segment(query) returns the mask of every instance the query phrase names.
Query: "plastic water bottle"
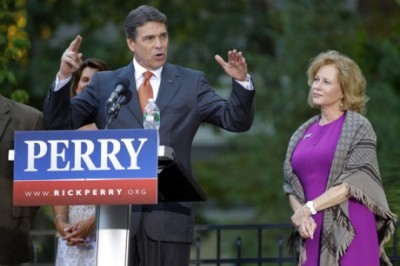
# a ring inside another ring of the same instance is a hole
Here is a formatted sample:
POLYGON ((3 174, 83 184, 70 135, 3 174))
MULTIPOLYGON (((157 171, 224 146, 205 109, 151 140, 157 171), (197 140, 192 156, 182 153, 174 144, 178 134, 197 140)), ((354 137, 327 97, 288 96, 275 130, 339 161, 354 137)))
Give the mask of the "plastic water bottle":
POLYGON ((155 129, 159 130, 160 124, 160 111, 153 98, 150 98, 145 108, 144 107, 143 118, 143 125, 144 129, 155 129))
POLYGON ((144 107, 143 116, 143 125, 144 129, 156 129, 157 131, 157 148, 160 144, 159 128, 160 126, 160 111, 153 98, 150 98, 145 108, 144 107))

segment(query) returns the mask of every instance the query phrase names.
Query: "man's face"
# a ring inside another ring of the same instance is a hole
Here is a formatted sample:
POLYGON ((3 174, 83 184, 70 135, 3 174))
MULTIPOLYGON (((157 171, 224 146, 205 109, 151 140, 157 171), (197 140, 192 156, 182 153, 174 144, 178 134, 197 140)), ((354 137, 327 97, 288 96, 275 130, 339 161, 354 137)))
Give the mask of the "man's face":
POLYGON ((166 29, 165 24, 157 22, 148 22, 142 26, 137 28, 137 35, 135 40, 127 39, 127 43, 129 48, 135 55, 137 62, 146 69, 153 70, 157 69, 164 65, 167 59, 168 41, 168 34, 166 29))

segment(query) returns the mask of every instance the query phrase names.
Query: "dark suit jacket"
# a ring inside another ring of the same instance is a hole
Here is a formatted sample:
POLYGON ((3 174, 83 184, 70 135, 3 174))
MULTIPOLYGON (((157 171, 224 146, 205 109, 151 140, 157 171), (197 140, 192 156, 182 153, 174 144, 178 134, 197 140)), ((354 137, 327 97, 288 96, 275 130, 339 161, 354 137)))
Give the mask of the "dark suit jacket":
MULTIPOLYGON (((248 130, 251 126, 254 114, 253 98, 255 92, 244 89, 236 82, 232 80, 232 93, 228 102, 215 93, 202 72, 197 71, 171 64, 166 64, 163 69, 159 91, 156 101, 161 113, 160 136, 160 144, 174 148, 176 159, 192 174, 191 163, 191 148, 193 139, 201 123, 206 122, 228 130, 238 132, 248 130)), ((133 96, 130 102, 121 108, 118 117, 110 124, 109 129, 126 128, 142 128, 142 117, 135 83, 133 62, 127 66, 113 71, 104 71, 96 73, 91 82, 81 94, 71 100, 69 98, 69 85, 65 86, 56 92, 50 90, 44 106, 45 126, 50 129, 75 129, 83 125, 94 121, 99 128, 105 128, 107 121, 105 103, 114 89, 117 79, 122 77, 129 79, 133 96)), ((164 241, 191 242, 194 222, 192 203, 175 202, 147 206, 134 206, 131 233, 134 234, 141 216, 147 233, 151 239, 164 241)))
POLYGON ((13 162, 8 161, 8 151, 14 149, 14 131, 37 130, 43 129, 42 113, 31 107, 10 100, 0 95, 0 265, 6 265, 17 264, 33 260, 33 248, 30 236, 31 222, 38 208, 36 207, 13 207, 13 162))

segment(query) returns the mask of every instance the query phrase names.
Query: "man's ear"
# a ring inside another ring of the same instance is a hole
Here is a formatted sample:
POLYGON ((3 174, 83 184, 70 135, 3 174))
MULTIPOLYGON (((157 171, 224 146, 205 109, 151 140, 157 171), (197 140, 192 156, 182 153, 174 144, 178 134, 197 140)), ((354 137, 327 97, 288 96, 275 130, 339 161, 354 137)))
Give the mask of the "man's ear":
POLYGON ((133 54, 135 52, 135 48, 136 44, 132 39, 128 38, 127 39, 127 45, 131 52, 132 50, 133 54))

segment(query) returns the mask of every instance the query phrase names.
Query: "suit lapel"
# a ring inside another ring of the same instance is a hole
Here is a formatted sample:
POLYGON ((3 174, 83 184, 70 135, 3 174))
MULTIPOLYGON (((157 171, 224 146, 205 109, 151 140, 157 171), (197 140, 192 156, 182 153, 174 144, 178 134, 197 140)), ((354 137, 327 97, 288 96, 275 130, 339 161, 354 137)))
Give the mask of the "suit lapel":
POLYGON ((174 70, 172 66, 168 64, 166 64, 163 69, 161 76, 161 81, 156 103, 160 109, 161 113, 167 107, 171 100, 175 97, 181 86, 181 85, 179 81, 179 76, 180 76, 178 72, 174 70))
MULTIPOLYGON (((161 81, 156 103, 160 109, 161 112, 167 107, 169 103, 175 96, 180 89, 179 74, 170 64, 166 64, 163 69, 161 76, 161 81)), ((130 89, 132 93, 132 97, 131 101, 127 104, 129 110, 137 121, 142 124, 143 120, 142 113, 140 107, 134 74, 134 67, 131 62, 121 73, 119 77, 127 78, 130 82, 130 89)))
POLYGON ((131 101, 127 103, 128 110, 132 113, 133 116, 141 125, 143 121, 142 114, 142 112, 140 108, 140 104, 139 102, 134 73, 135 73, 134 67, 132 61, 121 73, 121 75, 117 78, 124 77, 122 78, 127 78, 130 82, 129 90, 132 92, 132 97, 131 101))

